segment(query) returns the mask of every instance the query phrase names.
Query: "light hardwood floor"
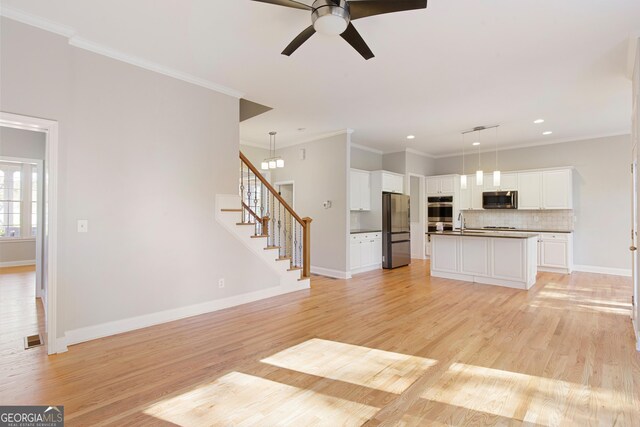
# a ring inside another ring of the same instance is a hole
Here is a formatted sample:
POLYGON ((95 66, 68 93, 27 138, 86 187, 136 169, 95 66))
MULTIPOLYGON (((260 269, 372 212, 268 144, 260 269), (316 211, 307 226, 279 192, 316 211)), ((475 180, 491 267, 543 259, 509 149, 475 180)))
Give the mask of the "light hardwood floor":
MULTIPOLYGON (((631 285, 629 278, 583 273, 568 275, 541 273, 535 286, 530 292, 428 277, 428 262, 416 261, 409 268, 363 273, 348 281, 313 277, 311 289, 221 311, 73 346, 68 353, 47 357, 42 349, 2 355, 0 362, 0 404, 64 404, 68 425, 247 425, 268 426, 413 425, 417 426, 450 425, 640 425, 640 357, 636 351, 630 316, 631 285)), ((3 316, 2 335, 9 325, 3 316)))

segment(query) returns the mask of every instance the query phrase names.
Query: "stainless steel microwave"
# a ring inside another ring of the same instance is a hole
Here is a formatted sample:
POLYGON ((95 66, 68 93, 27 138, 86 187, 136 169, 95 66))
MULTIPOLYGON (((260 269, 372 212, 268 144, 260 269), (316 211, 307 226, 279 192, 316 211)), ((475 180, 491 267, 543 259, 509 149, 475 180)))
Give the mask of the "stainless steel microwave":
POLYGON ((517 209, 518 205, 518 191, 498 191, 496 192, 483 192, 483 209, 517 209))

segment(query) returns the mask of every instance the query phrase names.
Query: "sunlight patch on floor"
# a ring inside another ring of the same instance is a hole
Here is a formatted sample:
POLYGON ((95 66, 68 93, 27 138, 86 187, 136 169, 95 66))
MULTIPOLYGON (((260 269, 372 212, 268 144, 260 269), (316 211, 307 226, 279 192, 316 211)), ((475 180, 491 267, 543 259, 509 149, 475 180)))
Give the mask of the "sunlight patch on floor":
POLYGON ((563 425, 568 422, 588 421, 592 414, 588 413, 589 401, 597 401, 600 407, 599 420, 621 421, 622 411, 633 413, 637 408, 637 402, 633 402, 617 391, 558 380, 454 362, 434 386, 423 392, 421 398, 466 408, 472 410, 544 425, 563 425))
POLYGON ((260 361, 271 365, 326 378, 347 382, 391 393, 401 393, 426 372, 429 368, 438 362, 434 360, 420 357, 316 338, 309 340, 280 352, 260 361))
POLYGON ((154 404, 145 409, 144 413, 161 420, 183 426, 190 425, 289 425, 293 426, 314 425, 323 425, 360 426, 377 412, 378 408, 326 395, 239 372, 232 372, 206 385, 154 404))

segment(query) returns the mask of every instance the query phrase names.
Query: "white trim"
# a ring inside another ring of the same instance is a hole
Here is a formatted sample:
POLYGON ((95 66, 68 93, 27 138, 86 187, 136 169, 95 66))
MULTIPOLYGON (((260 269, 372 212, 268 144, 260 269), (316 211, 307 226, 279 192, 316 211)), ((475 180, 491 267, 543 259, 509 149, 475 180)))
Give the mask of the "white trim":
POLYGON ((278 286, 225 298, 187 306, 114 321, 72 330, 66 332, 64 340, 64 347, 104 337, 118 334, 199 315, 221 310, 232 307, 296 291, 304 290, 298 282, 285 286, 278 286))
POLYGON ((598 266, 582 265, 573 265, 573 271, 613 275, 628 277, 631 277, 631 269, 618 268, 602 267, 598 266))
POLYGON ((325 268, 323 267, 311 266, 310 269, 312 274, 314 274, 340 279, 351 279, 351 273, 347 271, 343 271, 325 268))
POLYGON ((634 320, 632 315, 632 325, 634 332, 634 336, 636 340, 636 350, 639 351, 640 351, 640 330, 638 330, 637 325, 635 319, 634 320))
POLYGON ((293 180, 287 180, 283 181, 278 181, 273 183, 272 185, 275 189, 277 186, 286 185, 291 185, 292 187, 292 201, 291 208, 295 210, 295 181, 293 180))
POLYGON ((417 150, 410 148, 406 148, 404 152, 414 154, 429 158, 435 158, 433 155, 417 150))
MULTIPOLYGON (((498 152, 522 149, 526 148, 551 145, 580 141, 584 141, 609 137, 630 135, 630 131, 620 131, 611 133, 591 135, 590 136, 559 139, 546 141, 542 141, 526 144, 502 147, 497 150, 498 152)), ((438 155, 434 155, 433 158, 438 159, 461 156, 464 152, 460 151, 458 152, 453 152, 446 154, 438 155)), ((488 153, 496 153, 495 146, 493 149, 489 148, 480 151, 481 154, 488 153)), ((469 152, 465 151, 464 154, 469 156, 469 152)), ((475 150, 472 154, 475 154, 479 151, 475 150)))
POLYGON ((10 267, 25 266, 36 265, 36 261, 35 259, 33 260, 12 261, 2 262, 0 262, 0 267, 10 267))
MULTIPOLYGON (((347 128, 337 131, 328 132, 316 135, 307 139, 292 141, 288 143, 278 142, 279 147, 277 151, 283 148, 293 147, 299 145, 340 135, 349 135, 353 133, 352 129, 347 128)), ((258 143, 250 141, 245 140, 241 140, 241 144, 250 146, 258 148, 268 149, 268 146, 258 143)))
POLYGON ((372 148, 362 145, 354 143, 351 143, 351 147, 354 148, 373 153, 381 155, 385 154, 384 153, 384 152, 380 150, 372 148))
MULTIPOLYGON (((42 198, 42 202, 48 202, 48 210, 47 227, 48 231, 47 250, 48 257, 47 264, 47 279, 46 288, 43 293, 45 297, 46 337, 48 355, 57 353, 65 344, 58 345, 57 340, 57 235, 58 209, 58 155, 59 151, 58 130, 58 122, 50 120, 14 114, 0 111, 0 126, 4 126, 42 132, 46 132, 45 174, 48 179, 46 196, 42 198)), ((39 226, 44 226, 44 220, 39 226)))
POLYGON ((630 34, 629 39, 627 57, 627 62, 626 73, 628 78, 632 80, 635 66, 635 61, 636 57, 637 47, 640 37, 640 30, 636 30, 630 34))
POLYGON ((9 6, 4 5, 0 5, 0 15, 13 20, 50 32, 69 38, 75 35, 76 31, 72 28, 50 20, 37 16, 31 14, 9 6))
POLYGON ((31 242, 35 242, 36 238, 35 237, 27 238, 13 238, 7 237, 9 238, 0 238, 0 244, 3 243, 18 243, 31 242))
POLYGON ((374 264, 357 268, 351 270, 350 273, 351 275, 358 274, 375 270, 382 269, 382 263, 377 263, 379 264, 374 264))
POLYGON ((268 147, 265 147, 264 144, 260 144, 253 142, 240 139, 239 143, 241 147, 242 146, 245 146, 262 149, 268 151, 268 147))
POLYGON ((78 36, 75 29, 11 7, 3 6, 0 9, 0 15, 13 20, 42 29, 68 38, 69 45, 86 50, 151 71, 199 86, 236 98, 243 98, 243 93, 236 90, 184 72, 179 71, 145 59, 128 54, 123 52, 78 36))

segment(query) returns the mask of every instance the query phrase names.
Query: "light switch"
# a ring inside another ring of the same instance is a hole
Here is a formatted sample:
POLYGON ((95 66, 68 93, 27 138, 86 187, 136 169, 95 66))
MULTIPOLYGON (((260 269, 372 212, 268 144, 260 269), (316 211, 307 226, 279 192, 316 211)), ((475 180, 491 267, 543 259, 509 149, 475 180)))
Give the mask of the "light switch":
POLYGON ((77 223, 77 232, 82 233, 87 233, 88 231, 88 220, 78 220, 77 223))

